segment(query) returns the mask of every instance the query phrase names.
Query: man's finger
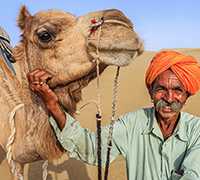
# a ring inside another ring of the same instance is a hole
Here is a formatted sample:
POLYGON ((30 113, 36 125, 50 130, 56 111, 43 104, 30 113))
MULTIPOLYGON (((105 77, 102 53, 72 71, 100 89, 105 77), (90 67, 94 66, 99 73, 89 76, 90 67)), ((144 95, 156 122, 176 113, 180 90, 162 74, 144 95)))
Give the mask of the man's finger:
POLYGON ((41 77, 40 75, 40 80, 38 81, 42 82, 46 82, 45 83, 52 78, 52 75, 48 73, 43 74, 41 77))
POLYGON ((40 87, 39 83, 33 82, 33 83, 29 85, 30 89, 34 92, 38 93, 39 92, 41 87, 40 87))
POLYGON ((41 70, 36 72, 33 74, 33 81, 39 81, 40 82, 41 81, 40 78, 42 76, 47 73, 45 72, 47 71, 41 70))
POLYGON ((33 82, 34 80, 34 74, 42 70, 40 69, 36 69, 32 71, 27 74, 27 77, 29 82, 33 82))
POLYGON ((35 92, 36 92, 44 97, 45 95, 46 97, 49 93, 53 92, 52 91, 46 83, 42 82, 40 82, 40 84, 36 86, 35 92))
POLYGON ((40 82, 38 81, 34 81, 30 84, 35 85, 40 85, 40 82))

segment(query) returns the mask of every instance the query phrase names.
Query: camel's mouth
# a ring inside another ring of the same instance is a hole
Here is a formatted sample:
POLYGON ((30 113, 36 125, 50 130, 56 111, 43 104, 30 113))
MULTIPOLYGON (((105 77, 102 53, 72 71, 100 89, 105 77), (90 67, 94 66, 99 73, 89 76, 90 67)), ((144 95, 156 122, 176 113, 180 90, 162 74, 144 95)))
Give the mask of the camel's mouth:
POLYGON ((127 18, 124 17, 120 19, 115 19, 113 18, 105 20, 105 21, 102 25, 102 27, 98 27, 97 32, 94 32, 96 33, 90 35, 87 42, 88 52, 94 59, 99 58, 101 62, 106 64, 108 65, 125 66, 129 64, 136 56, 141 54, 143 51, 143 44, 137 35, 133 30, 132 28, 132 24, 130 22, 127 18))
POLYGON ((126 66, 130 64, 138 55, 140 55, 143 50, 139 49, 135 50, 136 49, 111 49, 113 50, 105 49, 99 49, 99 53, 98 55, 94 49, 96 48, 91 46, 90 48, 90 55, 95 59, 99 58, 100 62, 102 62, 108 65, 120 66, 126 66), (92 47, 93 50, 91 50, 92 47))

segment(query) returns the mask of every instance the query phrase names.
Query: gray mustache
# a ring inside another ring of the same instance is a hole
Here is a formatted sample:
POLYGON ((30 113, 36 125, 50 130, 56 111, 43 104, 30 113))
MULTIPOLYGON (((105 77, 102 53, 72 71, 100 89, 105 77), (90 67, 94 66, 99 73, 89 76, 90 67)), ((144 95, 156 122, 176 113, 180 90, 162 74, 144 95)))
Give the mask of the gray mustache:
POLYGON ((159 100, 156 104, 156 108, 159 108, 157 109, 162 108, 168 106, 173 110, 171 111, 178 112, 181 110, 182 106, 183 105, 179 102, 174 102, 170 103, 165 101, 161 99, 162 100, 159 100))

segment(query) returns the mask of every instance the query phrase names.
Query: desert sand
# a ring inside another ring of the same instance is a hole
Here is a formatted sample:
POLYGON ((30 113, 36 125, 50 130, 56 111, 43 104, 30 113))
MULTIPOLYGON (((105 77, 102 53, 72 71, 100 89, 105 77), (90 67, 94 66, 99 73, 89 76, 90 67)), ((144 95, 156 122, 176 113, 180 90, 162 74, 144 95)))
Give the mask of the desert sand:
MULTIPOLYGON (((151 105, 150 100, 144 82, 144 75, 149 61, 155 53, 155 52, 146 51, 139 57, 128 67, 121 68, 120 73, 120 79, 117 98, 117 117, 127 112, 136 110, 139 108, 151 105)), ((56 161, 50 164, 48 168, 49 170, 48 180, 93 180, 97 179, 97 168, 93 166, 90 166, 79 161, 72 159, 68 159, 67 155, 62 157, 62 159, 56 161)), ((101 96, 103 116, 103 124, 105 125, 109 123, 111 114, 112 86, 116 68, 112 67, 105 71, 101 77, 100 84, 101 92, 101 96)), ((93 130, 95 130, 96 125, 95 118, 96 109, 94 105, 91 104, 82 109, 80 115, 75 116, 77 120, 79 120, 83 127, 93 130)), ((118 157, 111 165, 109 177, 110 180, 126 180, 126 172, 125 163, 122 157, 118 157)), ((42 180, 42 162, 36 162, 25 166, 25 180, 42 180)), ((200 103, 200 92, 190 98, 185 106, 183 110, 191 113, 200 116, 200 110, 198 106, 200 103)), ((13 180, 6 160, 5 159, 5 155, 0 148, 0 180, 13 180)), ((83 94, 83 99, 79 106, 79 107, 89 101, 97 99, 96 94, 97 94, 96 87, 96 81, 93 81, 88 87, 84 89, 83 94)), ((193 56, 200 60, 200 48, 197 49, 187 48, 185 49, 174 49, 176 50, 193 56)))

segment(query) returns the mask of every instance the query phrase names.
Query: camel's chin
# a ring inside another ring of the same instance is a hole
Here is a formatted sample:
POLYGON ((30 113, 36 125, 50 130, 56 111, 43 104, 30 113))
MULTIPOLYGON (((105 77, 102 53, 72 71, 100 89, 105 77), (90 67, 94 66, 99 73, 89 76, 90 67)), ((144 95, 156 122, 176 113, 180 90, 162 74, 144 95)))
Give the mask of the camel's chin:
MULTIPOLYGON (((137 56, 138 55, 137 51, 123 51, 119 52, 121 51, 111 52, 105 51, 101 51, 99 55, 100 59, 101 62, 107 65, 109 65, 120 66, 120 67, 129 65, 137 56)), ((95 59, 96 54, 97 53, 91 53, 91 54, 95 59)))

